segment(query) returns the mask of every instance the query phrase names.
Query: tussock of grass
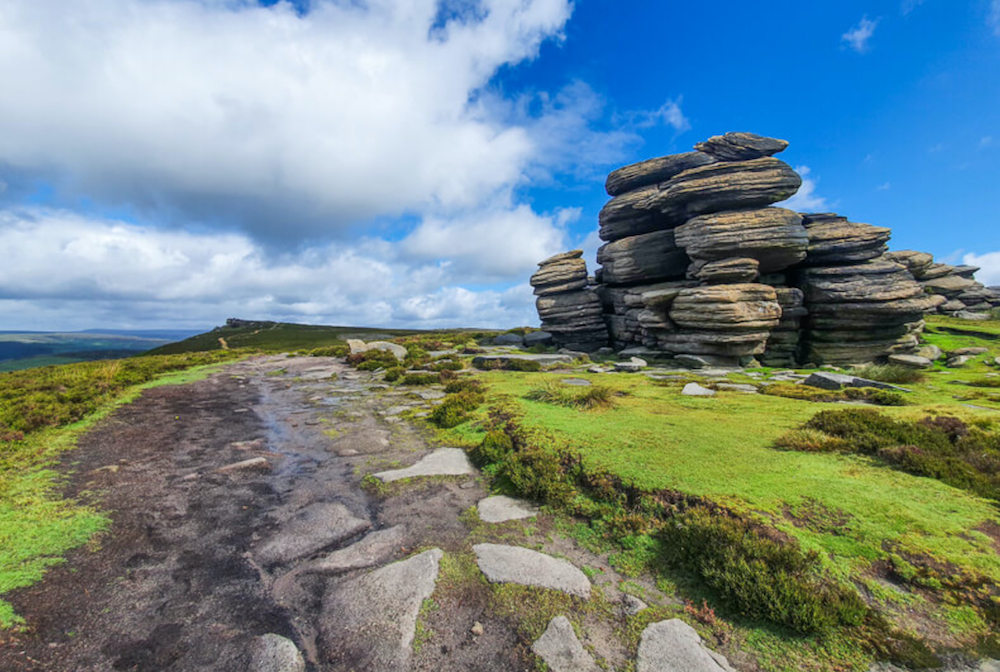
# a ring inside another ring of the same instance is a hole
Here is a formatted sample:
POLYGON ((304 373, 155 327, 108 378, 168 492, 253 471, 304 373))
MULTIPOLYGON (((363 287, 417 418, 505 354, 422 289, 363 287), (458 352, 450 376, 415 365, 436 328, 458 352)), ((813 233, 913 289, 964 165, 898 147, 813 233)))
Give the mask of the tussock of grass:
POLYGON ((431 422, 441 428, 453 428, 467 421, 470 417, 470 413, 474 411, 486 400, 482 391, 477 389, 463 389, 446 396, 442 403, 435 407, 429 418, 431 422))
POLYGON ((926 379, 925 373, 919 370, 892 364, 871 364, 849 370, 850 375, 891 384, 910 384, 922 382, 926 379))
POLYGON ((825 403, 831 403, 849 401, 859 401, 881 406, 904 406, 908 403, 903 393, 895 392, 873 388, 849 388, 837 391, 825 390, 804 385, 798 385, 790 383, 778 383, 763 388, 763 393, 771 396, 825 403))
POLYGON ((530 390, 524 397, 528 400, 587 410, 610 408, 615 406, 615 391, 607 386, 598 385, 582 388, 573 388, 551 384, 530 390))

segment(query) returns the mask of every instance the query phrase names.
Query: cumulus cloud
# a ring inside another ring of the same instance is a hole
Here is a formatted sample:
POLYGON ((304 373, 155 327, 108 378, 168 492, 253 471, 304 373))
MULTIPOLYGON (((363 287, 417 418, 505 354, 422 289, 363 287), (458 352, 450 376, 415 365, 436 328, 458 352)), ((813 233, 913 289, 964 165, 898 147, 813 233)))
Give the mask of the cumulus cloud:
POLYGON ((846 32, 841 37, 842 41, 853 50, 858 53, 865 53, 870 49, 869 41, 873 35, 878 23, 879 19, 871 20, 866 16, 862 17, 858 24, 846 32))
POLYGON ((74 5, 71 13, 57 0, 5 0, 0 23, 0 177, 12 182, 27 176, 57 185, 63 193, 180 220, 239 222, 260 237, 300 239, 376 218, 415 212, 445 214, 470 208, 508 191, 541 165, 563 170, 581 146, 592 152, 591 162, 610 154, 629 138, 590 131, 588 124, 601 102, 583 83, 575 83, 528 113, 489 88, 498 69, 536 57, 544 40, 558 40, 573 8, 569 0, 490 0, 446 5, 454 10, 444 14, 437 0, 350 2, 339 0, 314 0, 303 13, 284 1, 267 8, 249 0, 92 0, 74 5))
POLYGON ((776 205, 799 212, 806 212, 810 213, 825 212, 830 209, 826 199, 816 193, 818 179, 810 178, 811 170, 809 166, 802 165, 794 168, 802 178, 802 184, 798 192, 791 198, 776 205))
POLYGON ((980 267, 981 269, 976 275, 977 280, 988 286, 1000 286, 1000 251, 981 254, 971 253, 965 254, 962 260, 964 264, 980 267))
MULTIPOLYGON (((405 244, 367 237, 349 245, 335 244, 275 256, 244 234, 155 229, 113 220, 96 220, 65 211, 32 209, 0 212, 0 249, 5 249, 5 262, 0 268, 0 306, 9 328, 68 329, 108 325, 133 327, 169 325, 199 327, 218 324, 230 316, 331 324, 399 326, 502 326, 537 323, 530 287, 468 289, 469 280, 482 280, 493 271, 480 271, 415 259, 405 244)), ((505 268, 526 276, 538 259, 507 260, 505 268)), ((559 229, 558 215, 546 224, 559 229)), ((474 247, 467 247, 465 254, 479 254, 474 247)))

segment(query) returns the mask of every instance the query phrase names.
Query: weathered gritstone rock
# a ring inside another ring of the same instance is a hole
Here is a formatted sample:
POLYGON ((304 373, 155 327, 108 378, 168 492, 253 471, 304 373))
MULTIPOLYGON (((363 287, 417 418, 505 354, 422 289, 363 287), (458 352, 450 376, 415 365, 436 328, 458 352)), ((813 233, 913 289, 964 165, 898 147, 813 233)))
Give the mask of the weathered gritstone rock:
POLYGON ((706 165, 715 162, 714 158, 700 151, 688 152, 688 153, 655 158, 621 168, 610 173, 605 184, 607 193, 611 196, 617 196, 644 187, 655 185, 665 181, 689 169, 706 165))
POLYGON ((552 342, 558 346, 586 352, 592 352, 608 345, 608 331, 603 316, 603 307, 597 294, 589 287, 586 268, 581 251, 577 250, 549 258, 539 264, 540 270, 530 279, 537 295, 536 308, 542 320, 542 328, 551 335, 552 342))
POLYGON ((697 633, 690 625, 678 619, 673 619, 652 624, 643 631, 638 651, 637 664, 637 672, 735 672, 724 657, 706 647, 697 633))
POLYGON ((255 638, 250 648, 250 660, 248 672, 305 672, 306 667, 305 662, 298 648, 291 640, 276 634, 269 633, 255 638))
MULTIPOLYGON (((884 258, 891 231, 833 214, 801 214, 773 205, 796 193, 802 178, 774 155, 787 147, 786 141, 744 133, 728 133, 698 144, 694 152, 652 159, 612 172, 606 186, 612 198, 600 212, 600 238, 608 243, 600 249, 594 282, 572 294, 541 295, 537 306, 545 328, 554 331, 558 345, 572 340, 592 352, 606 338, 616 350, 642 346, 665 354, 713 357, 722 366, 754 365, 756 357, 769 366, 793 366, 805 362, 850 364, 885 360, 890 354, 909 355, 918 347, 924 314, 938 309, 956 316, 983 314, 1000 304, 1000 297, 973 280, 974 268, 934 264, 930 254, 906 250, 884 258), (727 288, 751 286, 768 289, 737 293, 727 288)), ((578 269, 574 278, 579 285, 584 273, 578 269)))
POLYGON ((368 529, 371 525, 370 521, 357 517, 344 505, 337 503, 318 503, 307 506, 289 520, 283 523, 273 537, 256 550, 255 555, 260 562, 266 565, 281 563, 286 564, 313 554, 355 536, 368 529))
POLYGON ((385 483, 393 482, 401 479, 430 476, 449 476, 470 475, 475 473, 474 467, 470 463, 464 450, 453 448, 440 448, 420 460, 415 464, 406 468, 386 471, 375 473, 374 477, 385 483))
POLYGON ((397 360, 401 361, 405 359, 407 355, 407 351, 405 347, 390 342, 382 341, 376 341, 368 343, 355 339, 348 339, 347 341, 351 354, 358 354, 374 350, 389 352, 393 354, 397 360))
POLYGON ((498 523, 529 518, 539 515, 537 508, 523 501, 502 495, 495 495, 482 500, 477 504, 478 517, 486 523, 498 523))
POLYGON ((597 255, 598 263, 603 265, 602 281, 610 285, 623 285, 661 280, 667 278, 682 276, 690 265, 690 259, 683 249, 678 248, 674 238, 674 231, 668 230, 624 238, 606 244, 599 249, 597 255))
POLYGON ((771 273, 789 268, 804 260, 809 244, 809 240, 802 216, 792 211, 775 207, 759 209, 724 212, 694 217, 675 230, 676 243, 695 261, 717 261, 738 257, 748 257, 758 260, 760 273, 771 273))
POLYGON ((352 670, 371 672, 402 672, 409 669, 416 624, 423 601, 431 596, 435 586, 443 553, 440 549, 431 549, 403 561, 386 566, 340 585, 324 599, 320 629, 327 658, 334 664, 349 665, 352 670))
POLYGON ((672 219, 687 219, 696 216, 730 210, 758 208, 782 201, 795 194, 801 185, 801 177, 787 164, 775 158, 761 158, 745 161, 722 162, 688 170, 662 185, 656 193, 650 194, 635 207, 639 209, 657 211, 672 219))
POLYGON ((590 597, 591 585, 584 573, 570 563, 526 548, 493 544, 477 544, 473 548, 479 568, 491 583, 511 583, 555 590, 586 599, 590 597))
POLYGON ((298 566, 295 571, 299 574, 340 574, 351 570, 372 567, 385 561, 401 548, 405 540, 406 528, 398 525, 393 527, 372 532, 350 546, 333 552, 314 561, 298 566))
POLYGON ((772 156, 785 150, 789 143, 783 140, 761 136, 755 134, 742 132, 730 132, 720 136, 714 136, 705 141, 696 144, 695 149, 721 161, 738 161, 754 159, 772 156))
POLYGON ((569 620, 563 616, 558 616, 551 620, 545 632, 532 646, 532 651, 541 658, 552 672, 600 672, 600 669, 578 640, 569 620))
POLYGON ((809 243, 806 263, 812 265, 834 265, 853 264, 881 257, 887 251, 887 243, 891 235, 891 230, 862 223, 851 222, 845 217, 830 213, 803 215, 803 222, 809 238, 809 243))

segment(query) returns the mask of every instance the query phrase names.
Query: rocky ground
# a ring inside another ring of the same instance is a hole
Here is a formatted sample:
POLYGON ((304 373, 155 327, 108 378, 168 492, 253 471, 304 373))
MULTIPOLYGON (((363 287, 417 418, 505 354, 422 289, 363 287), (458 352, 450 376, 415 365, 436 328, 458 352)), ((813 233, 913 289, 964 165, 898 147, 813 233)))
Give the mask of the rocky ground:
POLYGON ((71 495, 95 491, 115 522, 94 546, 76 552, 41 583, 9 596, 31 628, 1 641, 0 668, 4 670, 259 670, 532 670, 543 661, 554 671, 617 669, 698 671, 731 669, 723 657, 707 648, 691 627, 677 619, 660 620, 634 634, 639 644, 622 634, 648 604, 619 590, 628 584, 654 608, 668 602, 652 585, 637 579, 625 584, 606 561, 559 534, 553 520, 518 501, 490 497, 462 451, 434 445, 399 415, 429 411, 444 395, 440 388, 391 389, 333 359, 260 357, 235 364, 197 384, 153 389, 100 424, 65 461, 71 495), (528 604, 538 595, 557 607, 530 638, 528 604))

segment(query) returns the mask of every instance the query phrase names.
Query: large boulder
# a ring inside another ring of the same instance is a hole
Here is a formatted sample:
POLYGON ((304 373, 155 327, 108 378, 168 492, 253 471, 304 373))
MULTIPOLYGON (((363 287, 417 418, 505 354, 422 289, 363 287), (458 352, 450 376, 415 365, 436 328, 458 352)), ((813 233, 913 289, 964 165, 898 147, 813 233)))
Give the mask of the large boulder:
POLYGON ((916 279, 921 279, 922 273, 928 269, 933 263, 933 254, 910 250, 903 250, 886 253, 886 258, 901 264, 905 266, 916 279))
POLYGON ((810 268, 803 271, 801 281, 807 303, 884 302, 911 298, 924 294, 923 290, 904 267, 894 262, 883 260, 876 260, 858 264, 845 266, 830 266, 810 268))
POLYGON ((535 290, 535 295, 541 295, 566 292, 587 288, 588 280, 586 262, 582 258, 582 250, 573 251, 554 256, 540 263, 539 270, 530 278, 530 283, 535 290))
POLYGON ((751 133, 739 132, 730 132, 720 136, 714 136, 705 141, 696 144, 695 149, 721 161, 743 161, 772 156, 785 150, 789 143, 784 140, 766 137, 751 133))
POLYGON ((747 283, 743 284, 703 286, 681 290, 672 303, 669 313, 670 318, 681 327, 714 331, 749 331, 768 330, 776 326, 781 316, 781 311, 774 288, 764 285, 747 283))
POLYGON ((603 282, 613 285, 647 284, 651 281, 683 276, 691 261, 683 250, 677 247, 672 229, 620 239, 606 244, 598 250, 597 260, 603 267, 603 282))
POLYGON ((801 185, 801 177, 787 164, 775 158, 760 158, 747 161, 720 162, 685 171, 664 184, 637 204, 638 209, 658 211, 671 220, 685 220, 692 217, 730 210, 759 208, 785 200, 795 194, 801 185))
POLYGON ((852 264, 878 258, 885 253, 891 233, 889 229, 862 223, 850 222, 847 218, 832 214, 804 214, 803 219, 809 240, 806 263, 820 265, 852 264))
POLYGON ((605 241, 612 241, 631 236, 673 228, 683 223, 684 218, 664 214, 648 206, 649 201, 660 193, 660 184, 637 189, 615 197, 606 204, 599 213, 599 237, 605 241))
POLYGON ((809 240, 801 215, 789 210, 774 207, 761 209, 724 212, 695 217, 675 230, 676 243, 694 260, 714 261, 735 257, 747 257, 759 260, 761 273, 771 273, 789 268, 805 259, 809 240))
POLYGON ((715 162, 714 158, 702 152, 696 151, 682 154, 671 155, 647 160, 618 169, 610 173, 606 182, 606 191, 611 196, 616 196, 640 188, 658 184, 667 180, 686 170, 715 162))

